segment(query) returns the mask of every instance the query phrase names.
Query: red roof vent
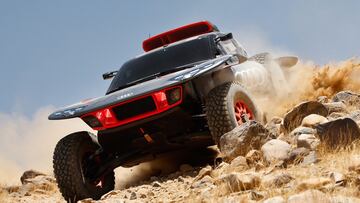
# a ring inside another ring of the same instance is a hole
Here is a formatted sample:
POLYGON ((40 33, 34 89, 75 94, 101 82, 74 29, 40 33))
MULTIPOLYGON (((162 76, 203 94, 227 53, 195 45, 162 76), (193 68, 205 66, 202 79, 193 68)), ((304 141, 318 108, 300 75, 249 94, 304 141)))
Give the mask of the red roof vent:
POLYGON ((190 24, 159 34, 149 38, 143 41, 143 48, 145 52, 152 50, 156 48, 176 42, 184 39, 203 34, 215 31, 218 31, 217 27, 207 21, 202 21, 190 24))

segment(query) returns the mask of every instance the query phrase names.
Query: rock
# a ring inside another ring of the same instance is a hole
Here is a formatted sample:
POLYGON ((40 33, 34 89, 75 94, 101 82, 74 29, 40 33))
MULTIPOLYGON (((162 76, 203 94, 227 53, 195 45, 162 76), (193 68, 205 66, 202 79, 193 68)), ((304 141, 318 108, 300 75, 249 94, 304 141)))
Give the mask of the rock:
POLYGON ((162 187, 162 185, 157 181, 156 181, 152 183, 152 187, 162 187))
POLYGON ((108 199, 112 197, 113 196, 115 196, 119 194, 119 191, 117 191, 113 190, 105 194, 101 197, 102 201, 104 199, 108 199))
POLYGON ((346 182, 346 178, 345 178, 344 174, 337 172, 331 172, 329 175, 330 178, 334 181, 337 186, 345 186, 346 182))
POLYGON ((289 156, 289 159, 287 161, 288 164, 298 164, 302 162, 303 162, 305 156, 306 157, 310 152, 310 150, 306 148, 302 147, 298 148, 296 148, 292 150, 289 156))
POLYGON ((181 172, 185 173, 193 170, 193 167, 191 165, 187 164, 183 164, 179 166, 181 167, 179 168, 181 172))
POLYGON ((205 167, 200 170, 198 174, 195 178, 195 181, 199 180, 206 176, 206 175, 210 175, 212 170, 211 165, 210 167, 209 165, 205 167))
POLYGON ((265 195, 261 192, 253 190, 254 191, 251 191, 249 195, 251 200, 259 201, 264 198, 265 195))
POLYGON ((40 172, 33 170, 27 170, 29 171, 25 171, 22 175, 20 179, 22 184, 30 183, 29 182, 29 180, 34 178, 38 176, 46 176, 46 175, 40 172))
POLYGON ((343 102, 333 102, 329 103, 324 103, 324 105, 327 109, 329 114, 336 112, 339 113, 347 113, 346 106, 343 102))
POLYGON ((185 183, 186 179, 185 181, 184 177, 180 176, 176 179, 178 182, 185 183))
POLYGON ((360 201, 360 199, 359 198, 351 197, 350 197, 339 195, 332 197, 331 202, 334 203, 359 203, 360 201))
POLYGON ((354 111, 349 114, 349 118, 353 119, 355 122, 359 122, 360 120, 360 110, 355 110, 357 111, 354 111))
POLYGON ((329 120, 325 117, 320 115, 315 114, 311 114, 307 116, 302 120, 301 126, 308 127, 313 127, 321 123, 329 122, 327 121, 329 120))
POLYGON ((297 147, 299 148, 303 147, 312 150, 314 150, 318 147, 320 143, 320 141, 315 135, 311 134, 302 134, 297 137, 297 147))
POLYGON ((252 150, 248 152, 245 157, 248 165, 252 166, 259 162, 261 162, 263 160, 263 156, 261 151, 257 150, 252 150))
POLYGON ((317 99, 317 101, 324 104, 324 103, 328 103, 330 101, 328 97, 326 96, 319 96, 317 99))
POLYGON ((219 179, 217 179, 215 183, 222 186, 224 190, 230 193, 253 189, 259 186, 261 181, 259 177, 255 174, 249 173, 251 174, 242 174, 234 172, 235 173, 232 173, 220 176, 219 179))
POLYGON ((317 156, 316 151, 310 151, 309 154, 304 157, 302 162, 301 165, 308 165, 317 163, 319 160, 317 156))
POLYGON ((266 199, 263 203, 285 203, 285 199, 283 197, 279 196, 277 196, 270 198, 266 199))
POLYGON ((297 194, 293 195, 289 197, 287 202, 290 203, 327 203, 331 203, 331 200, 323 193, 317 190, 307 190, 307 191, 297 194))
POLYGON ((213 178, 212 178, 208 175, 204 176, 201 180, 194 182, 191 186, 192 188, 196 188, 198 189, 203 188, 207 188, 211 186, 211 184, 212 186, 214 182, 213 178))
POLYGON ((223 135, 220 140, 220 149, 225 161, 229 162, 235 158, 239 156, 245 156, 250 150, 255 149, 259 149, 264 143, 270 139, 271 135, 269 131, 263 126, 259 123, 255 121, 250 121, 235 128, 231 131, 223 135))
POLYGON ((321 124, 317 126, 316 125, 317 132, 321 141, 321 142, 325 143, 328 148, 334 149, 346 147, 350 146, 354 141, 359 139, 360 137, 360 131, 359 127, 354 120, 353 120, 349 118, 341 118, 343 119, 338 119, 321 124))
POLYGON ((327 185, 332 183, 332 180, 329 178, 320 177, 318 178, 312 178, 304 180, 298 184, 297 189, 301 191, 307 190, 310 189, 320 189, 327 185))
POLYGON ((281 125, 283 121, 284 120, 280 117, 273 117, 265 126, 265 128, 269 130, 270 134, 271 133, 277 137, 281 134, 281 125))
POLYGON ((200 202, 213 202, 230 203, 255 203, 255 202, 249 199, 248 196, 249 195, 244 194, 242 195, 230 196, 226 196, 218 199, 215 201, 211 201, 211 199, 209 198, 205 199, 202 201, 200 202))
POLYGON ((336 112, 331 113, 328 117, 327 117, 329 121, 335 120, 339 118, 347 116, 346 115, 346 113, 336 112))
POLYGON ((293 145, 296 145, 296 139, 299 135, 304 134, 315 134, 316 132, 316 130, 315 129, 301 126, 299 126, 290 132, 289 134, 285 135, 283 134, 278 137, 278 139, 285 141, 293 145))
POLYGON ((312 128, 300 126, 300 127, 295 128, 289 135, 291 137, 296 137, 302 134, 315 134, 316 132, 316 130, 312 128))
POLYGON ((349 171, 353 171, 357 173, 358 174, 360 174, 360 155, 352 155, 354 156, 350 157, 350 163, 351 163, 348 168, 349 171))
POLYGON ((137 197, 143 199, 147 198, 148 190, 144 188, 139 188, 141 189, 137 190, 136 195, 137 193, 137 197))
POLYGON ((347 106, 352 106, 358 109, 360 108, 360 95, 352 92, 350 91, 342 91, 340 92, 339 92, 334 96, 332 100, 335 102, 342 102, 347 106))
POLYGON ((130 199, 129 197, 130 200, 135 200, 137 197, 136 193, 134 192, 133 191, 130 195, 130 199))
POLYGON ((284 127, 284 129, 288 132, 290 132, 301 124, 302 120, 307 116, 311 114, 317 114, 325 117, 326 116, 328 115, 328 111, 326 107, 322 104, 320 102, 314 101, 307 101, 309 102, 305 102, 301 103, 295 107, 285 115, 283 123, 284 127))
POLYGON ((278 187, 282 187, 284 185, 288 183, 292 180, 294 179, 291 175, 285 172, 280 172, 275 174, 269 173, 271 174, 265 175, 262 179, 262 185, 266 188, 278 187))
POLYGON ((246 158, 242 156, 239 156, 237 157, 231 161, 230 166, 232 168, 236 168, 241 169, 243 170, 248 169, 247 159, 246 158))
POLYGON ((282 133, 276 138, 279 140, 281 140, 290 144, 293 144, 294 143, 294 139, 287 134, 283 133, 282 133))
POLYGON ((291 146, 287 143, 283 141, 277 139, 273 139, 264 144, 261 148, 264 158, 267 163, 275 163, 279 161, 284 161, 288 159, 289 159, 289 154, 291 150, 291 146))

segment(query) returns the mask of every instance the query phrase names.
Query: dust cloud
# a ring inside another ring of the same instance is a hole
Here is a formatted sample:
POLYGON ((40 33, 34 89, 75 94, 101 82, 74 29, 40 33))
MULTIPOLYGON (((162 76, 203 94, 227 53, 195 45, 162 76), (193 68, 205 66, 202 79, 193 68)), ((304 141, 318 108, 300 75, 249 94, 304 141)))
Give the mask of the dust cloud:
POLYGON ((16 184, 20 183, 20 176, 25 170, 32 169, 52 174, 52 154, 58 140, 71 132, 83 130, 91 130, 79 119, 74 119, 58 121, 49 121, 47 118, 50 113, 52 113, 55 108, 51 107, 45 107, 40 109, 30 118, 20 114, 8 114, 0 113, 0 127, 1 131, 0 154, 0 184, 16 184))
POLYGON ((356 92, 360 92, 360 60, 355 58, 340 62, 328 64, 321 66, 315 65, 311 62, 301 62, 295 66, 284 70, 285 75, 288 83, 288 88, 283 88, 291 91, 284 94, 279 94, 279 92, 273 92, 266 101, 259 102, 259 105, 262 110, 267 113, 267 118, 274 116, 282 116, 295 105, 303 101, 314 100, 321 96, 326 96, 330 98, 339 91, 348 90, 356 92))

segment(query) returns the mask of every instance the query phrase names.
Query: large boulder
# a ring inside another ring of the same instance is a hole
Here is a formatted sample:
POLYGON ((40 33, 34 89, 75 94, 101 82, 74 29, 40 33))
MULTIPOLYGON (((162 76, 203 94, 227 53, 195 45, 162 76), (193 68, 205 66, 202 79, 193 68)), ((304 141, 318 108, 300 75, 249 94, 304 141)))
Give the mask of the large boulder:
POLYGON ((318 135, 321 141, 322 142, 326 144, 326 146, 332 149, 347 147, 351 145, 352 143, 360 138, 360 131, 359 127, 355 121, 349 118, 341 118, 325 123, 321 124, 317 126, 316 127, 318 135))
POLYGON ((326 117, 328 114, 328 110, 322 103, 315 101, 308 101, 299 104, 291 110, 285 115, 283 123, 284 129, 288 132, 290 132, 297 127, 301 125, 302 120, 307 116, 311 114, 317 114, 326 117))
POLYGON ((291 150, 291 145, 288 144, 288 143, 278 139, 274 139, 265 143, 261 148, 265 161, 270 164, 279 162, 280 161, 285 161, 289 159, 289 157, 291 150))
POLYGON ((255 121, 249 121, 235 128, 231 131, 223 135, 220 140, 220 149, 225 161, 229 162, 238 156, 245 156, 250 150, 255 149, 260 149, 260 147, 272 137, 271 133, 262 125, 255 121))
POLYGON ((350 91, 343 91, 339 92, 334 96, 332 100, 335 102, 342 102, 346 105, 348 106, 352 106, 358 109, 360 108, 360 95, 352 92, 350 91))

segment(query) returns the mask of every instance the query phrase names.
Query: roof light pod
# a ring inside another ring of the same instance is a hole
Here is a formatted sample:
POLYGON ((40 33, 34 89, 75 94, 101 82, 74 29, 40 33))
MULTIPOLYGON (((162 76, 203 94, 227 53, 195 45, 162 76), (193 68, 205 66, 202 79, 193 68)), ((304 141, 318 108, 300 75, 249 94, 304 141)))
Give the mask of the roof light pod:
POLYGON ((159 34, 149 38, 143 41, 143 48, 145 52, 173 43, 184 39, 203 34, 215 31, 219 31, 217 27, 211 23, 207 21, 201 21, 194 23, 190 24, 159 34))

